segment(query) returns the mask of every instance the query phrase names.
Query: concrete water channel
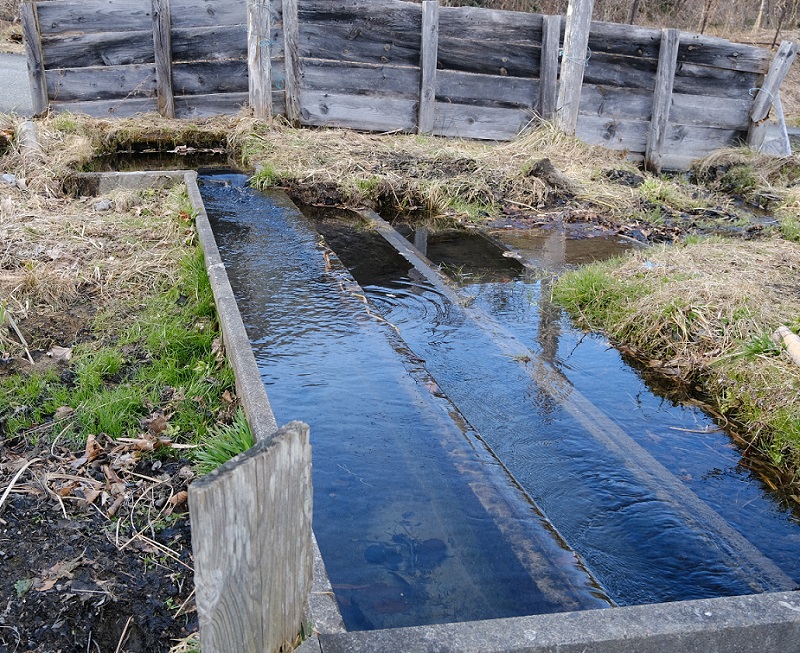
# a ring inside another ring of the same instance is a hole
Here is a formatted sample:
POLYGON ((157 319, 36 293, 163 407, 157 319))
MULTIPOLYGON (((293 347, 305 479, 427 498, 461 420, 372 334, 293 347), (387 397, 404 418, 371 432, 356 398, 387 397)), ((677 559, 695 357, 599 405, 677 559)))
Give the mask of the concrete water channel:
POLYGON ((549 300, 549 275, 541 272, 578 255, 560 235, 544 236, 544 244, 512 257, 484 239, 408 226, 395 229, 376 216, 296 208, 284 195, 254 192, 242 175, 201 176, 202 196, 274 411, 280 424, 296 418, 310 423, 314 456, 314 531, 348 631, 405 627, 792 590, 800 584, 800 528, 795 517, 738 463, 738 452, 722 429, 696 407, 676 403, 658 388, 651 389, 604 339, 579 333, 549 300))

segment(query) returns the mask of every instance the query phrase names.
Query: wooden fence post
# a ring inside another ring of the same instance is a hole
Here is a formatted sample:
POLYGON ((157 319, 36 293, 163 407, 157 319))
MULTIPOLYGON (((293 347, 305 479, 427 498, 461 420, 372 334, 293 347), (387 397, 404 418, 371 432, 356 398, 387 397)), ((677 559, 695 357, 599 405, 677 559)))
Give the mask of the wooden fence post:
POLYGON ((422 4, 422 23, 420 64, 421 72, 421 84, 418 114, 418 133, 423 134, 433 133, 436 93, 436 75, 438 56, 439 0, 424 0, 422 4))
POLYGON ((174 94, 172 76, 171 27, 170 0, 152 0, 152 9, 154 44, 158 105, 159 114, 168 118, 175 118, 174 94))
POLYGON ((273 653, 294 642, 300 633, 313 578, 311 456, 308 425, 293 421, 270 438, 261 440, 252 448, 191 485, 189 490, 196 596, 203 653, 273 653))
POLYGON ((656 77, 652 111, 645 155, 645 167, 652 172, 660 173, 669 122, 670 113, 680 40, 680 32, 676 29, 664 29, 662 33, 656 77))
POLYGON ((560 36, 561 16, 543 16, 540 85, 539 101, 537 109, 541 118, 546 121, 551 121, 555 118, 558 95, 558 58, 560 42, 560 36))
POLYGON ((247 0, 248 49, 249 102, 257 119, 270 121, 272 117, 272 79, 271 56, 272 47, 270 33, 271 21, 269 7, 269 0, 247 0))
POLYGON ((747 138, 747 145, 758 150, 763 143, 767 128, 767 120, 776 95, 798 52, 798 43, 790 41, 783 41, 780 46, 773 60, 769 70, 756 96, 750 112, 750 126, 747 138))
POLYGON ((282 12, 283 18, 284 41, 285 77, 285 97, 287 118, 292 125, 299 126, 301 122, 300 73, 299 40, 299 28, 298 5, 297 0, 283 0, 282 12))
POLYGON ((49 105, 49 100, 46 82, 44 63, 41 41, 41 36, 36 9, 32 2, 24 2, 19 7, 27 59, 27 64, 31 89, 33 114, 38 116, 46 112, 49 105))
POLYGON ((584 70, 589 58, 588 41, 594 0, 570 0, 567 12, 566 26, 561 67, 560 83, 555 123, 560 130, 568 134, 574 134, 577 126, 584 70))

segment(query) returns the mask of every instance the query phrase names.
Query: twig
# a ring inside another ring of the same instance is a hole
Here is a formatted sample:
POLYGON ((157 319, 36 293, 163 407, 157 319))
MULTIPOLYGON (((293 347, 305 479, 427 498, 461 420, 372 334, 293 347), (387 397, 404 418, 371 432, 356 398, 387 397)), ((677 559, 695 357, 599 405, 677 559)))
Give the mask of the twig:
POLYGON ((35 365, 29 350, 28 344, 22 334, 13 318, 10 313, 11 312, 5 311, 6 320, 15 332, 25 350, 25 352, 31 365, 35 365))
POLYGON ((16 474, 13 478, 11 482, 4 492, 0 500, 0 510, 14 486, 18 480, 28 467, 29 467, 34 463, 39 461, 41 459, 35 458, 25 463, 25 464, 16 474))
POLYGON ((126 639, 128 629, 134 617, 130 616, 127 621, 120 637, 115 653, 120 653, 121 650, 124 643, 125 637, 126 639))

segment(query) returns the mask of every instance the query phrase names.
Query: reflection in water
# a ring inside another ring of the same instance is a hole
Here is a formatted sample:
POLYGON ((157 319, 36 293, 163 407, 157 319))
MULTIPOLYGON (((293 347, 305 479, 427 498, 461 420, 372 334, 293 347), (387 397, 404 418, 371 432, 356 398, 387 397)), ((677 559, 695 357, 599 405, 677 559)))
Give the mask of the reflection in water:
MULTIPOLYGON (((268 198, 245 187, 242 177, 203 178, 202 194, 278 422, 300 419, 310 424, 314 461, 314 530, 348 629, 368 629, 503 617, 601 607, 610 604, 570 550, 509 477, 392 326, 369 305, 340 262, 307 221, 285 198, 268 198)), ((462 318, 448 302, 430 304, 429 323, 457 329, 462 318)), ((390 265, 378 257, 353 262, 361 274, 372 279, 386 279, 390 265)), ((351 240, 370 239, 370 232, 349 229, 351 240)))
MULTIPOLYGON (((751 593, 770 587, 791 588, 800 578, 797 556, 800 530, 743 469, 722 479, 717 470, 726 466, 731 442, 701 411, 668 403, 649 391, 604 340, 576 332, 550 300, 550 282, 518 273, 508 280, 479 255, 475 267, 468 264, 473 255, 474 237, 459 253, 456 238, 448 233, 445 248, 433 231, 428 234, 428 257, 454 275, 470 308, 445 310, 441 306, 452 304, 427 284, 412 281, 398 265, 395 278, 358 278, 385 319, 392 322, 446 393, 561 532, 581 554, 615 600, 626 604, 751 593), (515 362, 498 359, 497 328, 476 328, 475 321, 496 320, 561 373, 565 387, 541 388, 515 362), (569 394, 573 387, 612 417, 615 429, 623 428, 630 443, 627 452, 599 432, 588 438, 584 419, 579 423, 553 398, 569 394), (702 519, 661 487, 667 473, 671 488, 705 508, 702 519), (648 455, 656 458, 645 473, 627 458, 644 461, 648 455), (457 323, 429 319, 446 314, 458 316, 457 323), (636 409, 628 402, 635 396, 636 409)), ((545 266, 560 269, 575 255, 571 243, 552 231, 539 240, 543 246, 535 257, 545 266)), ((362 242, 358 257, 382 258, 378 252, 362 242)), ((334 244, 344 260, 352 255, 334 244)))

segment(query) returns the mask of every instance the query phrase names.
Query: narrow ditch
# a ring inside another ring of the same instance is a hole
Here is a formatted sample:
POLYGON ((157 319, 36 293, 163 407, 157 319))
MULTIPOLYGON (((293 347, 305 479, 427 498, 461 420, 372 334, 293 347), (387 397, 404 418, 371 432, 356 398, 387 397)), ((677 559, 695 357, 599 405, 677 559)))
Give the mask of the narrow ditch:
POLYGON ((264 195, 247 188, 243 175, 202 177, 203 196, 278 422, 301 419, 311 424, 314 453, 314 529, 348 630, 451 622, 740 594, 796 587, 800 578, 797 525, 737 462, 737 452, 724 432, 698 409, 677 405, 650 389, 602 339, 578 333, 549 300, 548 277, 534 274, 485 241, 405 227, 406 239, 374 217, 306 209, 306 217, 283 196, 264 195), (455 280, 450 286, 419 255, 421 249, 455 280))

